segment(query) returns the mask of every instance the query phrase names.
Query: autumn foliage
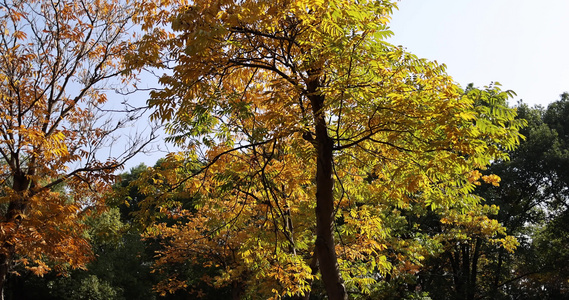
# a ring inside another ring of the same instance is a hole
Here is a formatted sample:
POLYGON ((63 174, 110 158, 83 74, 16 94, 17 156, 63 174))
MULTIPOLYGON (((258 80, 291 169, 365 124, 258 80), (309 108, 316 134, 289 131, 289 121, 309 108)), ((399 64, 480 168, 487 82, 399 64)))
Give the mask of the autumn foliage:
MULTIPOLYGON (((361 297, 381 298, 390 282, 404 281, 425 270, 425 261, 447 255, 456 278, 457 294, 475 295, 477 268, 489 265, 486 255, 496 249, 512 252, 518 243, 495 218, 499 208, 472 194, 478 185, 500 186, 500 177, 486 171, 489 163, 506 161, 521 139, 519 131, 525 124, 506 103, 512 95, 495 84, 482 88, 460 88, 446 72, 444 65, 422 59, 384 40, 391 35, 388 24, 395 1, 307 0, 242 1, 226 0, 143 0, 51 1, 35 0, 0 2, 0 224, 0 291, 9 275, 20 271, 41 275, 85 267, 93 259, 89 243, 105 244, 88 233, 106 230, 89 228, 103 222, 118 231, 128 228, 130 238, 143 229, 147 245, 157 249, 153 269, 162 279, 155 288, 161 295, 186 290, 194 296, 204 296, 197 280, 216 288, 230 288, 234 299, 292 298, 308 299, 315 290, 334 300, 361 297), (99 151, 116 143, 115 134, 138 115, 102 117, 102 113, 120 111, 107 99, 109 89, 130 84, 140 69, 160 74, 161 89, 153 89, 147 104, 155 111, 150 119, 164 123, 168 139, 183 151, 169 154, 153 168, 138 173, 125 192, 114 194, 113 206, 130 206, 122 216, 116 207, 104 220, 97 217, 117 170, 146 144, 137 138, 125 151, 108 158, 99 151), (145 199, 129 198, 134 190, 145 199), (127 214, 128 224, 119 223, 127 214)), ((102 284, 96 276, 90 281, 102 284)))
POLYGON ((119 120, 104 120, 100 115, 107 100, 105 89, 108 79, 115 78, 125 69, 121 58, 131 45, 125 37, 130 13, 127 3, 114 1, 3 1, 0 5, 0 125, 0 183, 0 288, 2 288, 8 274, 17 268, 30 270, 37 275, 42 275, 52 269, 60 273, 70 268, 84 267, 91 257, 88 243, 83 233, 82 217, 102 205, 101 196, 108 187, 114 170, 138 150, 136 145, 115 159, 102 157, 96 152, 107 145, 113 133, 121 126, 119 120))
MULTIPOLYGON (((492 160, 507 159, 505 151, 517 146, 521 121, 515 120, 515 112, 504 105, 510 94, 493 85, 484 89, 460 89, 441 65, 421 59, 383 40, 391 34, 386 24, 395 5, 392 1, 184 1, 140 2, 141 12, 134 18, 147 33, 131 60, 132 66, 168 69, 159 81, 166 87, 151 94, 149 104, 157 109, 153 117, 167 123, 170 140, 187 149, 186 154, 170 154, 166 161, 169 166, 142 180, 156 183, 145 192, 149 195, 143 206, 154 208, 159 215, 172 219, 149 227, 148 236, 164 242, 155 268, 170 272, 170 278, 157 287, 164 293, 188 287, 183 274, 172 272, 170 266, 190 262, 220 269, 217 277, 205 279, 216 286, 231 285, 239 297, 308 297, 314 281, 322 281, 329 299, 346 299, 349 293, 371 293, 376 283, 389 276, 417 271, 429 247, 442 236, 422 235, 411 216, 434 212, 444 224, 466 226, 466 212, 480 210, 480 198, 470 194, 481 181, 498 184, 497 176, 480 174, 492 160), (195 201, 189 208, 174 200, 181 193, 195 201)), ((489 238, 504 232, 497 223, 480 223, 489 238)), ((516 244, 509 238, 497 242, 510 249, 516 244)))

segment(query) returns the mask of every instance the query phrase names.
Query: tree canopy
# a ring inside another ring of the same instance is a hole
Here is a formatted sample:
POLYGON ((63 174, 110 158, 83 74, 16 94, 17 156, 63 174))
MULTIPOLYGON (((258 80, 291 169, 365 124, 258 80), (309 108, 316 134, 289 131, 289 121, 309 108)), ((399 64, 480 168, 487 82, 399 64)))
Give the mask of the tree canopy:
POLYGON ((101 114, 106 109, 108 80, 117 80, 116 86, 120 86, 120 75, 126 69, 122 59, 131 45, 126 35, 132 11, 127 2, 115 1, 15 1, 0 2, 0 47, 2 54, 0 63, 0 292, 9 273, 15 271, 14 266, 22 265, 37 275, 42 275, 52 269, 59 273, 71 268, 81 268, 92 258, 87 241, 83 235, 83 216, 103 204, 102 195, 112 181, 113 172, 140 150, 141 143, 133 143, 123 152, 114 157, 102 157, 98 151, 107 147, 113 140, 113 134, 125 124, 124 120, 103 118, 101 114))
MULTIPOLYGON (((148 193, 165 195, 179 188, 199 199, 195 211, 172 206, 163 207, 165 213, 179 220, 174 224, 159 223, 148 232, 166 239, 157 267, 206 257, 206 264, 222 265, 224 270, 215 280, 216 284, 241 284, 244 293, 279 296, 307 296, 315 279, 322 280, 329 299, 346 299, 349 293, 368 292, 373 283, 389 274, 412 270, 421 260, 424 245, 418 241, 405 246, 405 239, 392 234, 395 224, 410 222, 402 213, 437 210, 444 215, 453 211, 460 214, 477 207, 480 199, 471 193, 480 180, 497 184, 498 177, 479 173, 493 160, 507 159, 505 151, 513 149, 519 140, 518 128, 525 122, 514 119, 516 113, 503 104, 510 94, 495 87, 462 91, 445 72, 444 66, 421 59, 384 41, 390 33, 386 24, 395 5, 392 1, 194 1, 190 3, 166 1, 160 4, 140 2, 143 12, 134 17, 148 33, 140 44, 133 64, 168 69, 159 80, 166 88, 152 93, 149 104, 157 109, 153 117, 165 121, 173 142, 188 149, 188 154, 169 156, 181 166, 160 175, 159 181, 166 186, 148 193)), ((185 282, 174 275, 159 288, 165 292, 185 287, 185 282)), ((152 196, 148 202, 163 198, 152 196)))
POLYGON ((417 57, 402 47, 389 44, 389 18, 397 2, 377 0, 273 0, 166 0, 155 2, 146 0, 56 1, 33 0, 0 2, 0 183, 0 286, 3 298, 82 299, 401 299, 567 299, 567 191, 569 93, 546 108, 507 103, 516 95, 495 83, 482 87, 460 87, 446 71, 445 65, 417 57), (146 109, 153 111, 149 121, 164 124, 166 142, 172 143, 181 151, 168 153, 152 167, 141 165, 118 177, 116 172, 154 136, 119 138, 126 126, 140 126, 146 109), (160 87, 149 88, 147 108, 133 110, 131 97, 123 102, 110 97, 110 90, 119 87, 130 94, 152 74, 158 75, 160 87))

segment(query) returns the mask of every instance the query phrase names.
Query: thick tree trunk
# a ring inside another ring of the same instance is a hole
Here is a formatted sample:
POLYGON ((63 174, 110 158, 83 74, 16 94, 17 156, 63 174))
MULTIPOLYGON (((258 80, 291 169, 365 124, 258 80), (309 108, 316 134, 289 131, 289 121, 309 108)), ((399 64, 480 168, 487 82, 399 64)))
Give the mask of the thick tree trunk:
MULTIPOLYGON (((22 172, 16 172, 13 177, 13 181, 12 190, 16 195, 10 202, 6 213, 3 219, 3 223, 13 223, 12 226, 16 226, 16 231, 21 219, 21 215, 24 213, 27 204, 24 197, 25 191, 29 190, 31 181, 27 178, 33 174, 33 170, 27 175, 22 172)), ((9 235, 4 237, 4 240, 0 241, 1 252, 0 255, 0 300, 4 300, 4 291, 10 270, 10 266, 15 252, 15 246, 8 240, 11 238, 9 235)))
POLYGON ((236 281, 232 283, 232 299, 235 300, 239 300, 243 298, 244 287, 243 286, 241 282, 237 281, 236 281))
POLYGON ((333 150, 334 144, 328 133, 325 115, 323 111, 324 103, 324 96, 318 93, 317 89, 319 84, 318 79, 312 79, 308 84, 309 98, 311 102, 314 118, 315 126, 317 157, 316 192, 316 217, 317 221, 316 236, 316 251, 319 263, 319 268, 329 300, 344 300, 348 299, 346 291, 340 273, 335 250, 334 234, 334 207, 333 186, 334 182, 333 175, 333 150))

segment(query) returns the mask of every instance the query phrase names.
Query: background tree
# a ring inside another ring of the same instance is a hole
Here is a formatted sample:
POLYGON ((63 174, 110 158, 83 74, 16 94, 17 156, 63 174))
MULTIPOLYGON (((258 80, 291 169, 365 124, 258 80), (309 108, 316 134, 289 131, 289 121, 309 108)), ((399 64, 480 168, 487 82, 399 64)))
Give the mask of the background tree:
MULTIPOLYGON (((144 198, 137 187, 149 167, 141 164, 120 175, 119 180, 113 187, 113 191, 105 195, 106 204, 109 208, 101 213, 88 216, 82 220, 86 229, 84 236, 89 241, 95 258, 87 264, 85 269, 78 269, 67 272, 65 276, 59 276, 54 272, 50 272, 38 278, 21 267, 15 268, 22 276, 10 279, 6 288, 6 299, 13 299, 139 299, 143 300, 160 299, 188 299, 187 293, 171 294, 160 296, 152 287, 164 279, 162 275, 151 271, 155 252, 160 250, 159 241, 151 239, 143 240, 144 223, 136 215, 141 214, 139 204, 144 198)), ((206 285, 201 289, 197 289, 196 293, 201 290, 201 295, 211 295, 208 299, 218 299, 228 293, 219 289, 214 292, 208 290, 206 285)), ((188 269, 186 271, 191 279, 200 279, 206 272, 200 269, 188 269)), ((162 165, 160 161, 155 165, 156 169, 162 165)), ((150 183, 145 182, 144 187, 150 183)))
POLYGON ((566 292, 566 281, 560 278, 567 278, 567 271, 558 259, 566 259, 567 238, 563 233, 567 226, 567 169, 568 165, 567 120, 569 113, 569 94, 563 93, 560 100, 551 103, 546 109, 539 107, 531 108, 521 102, 518 107, 519 117, 527 119, 530 125, 521 132, 526 136, 526 140, 520 147, 511 153, 511 161, 497 163, 490 168, 503 178, 503 189, 490 189, 484 192, 485 197, 502 207, 497 219, 506 226, 511 234, 516 235, 521 244, 518 251, 513 255, 497 252, 494 265, 493 281, 488 292, 489 296, 497 299, 511 295, 517 295, 529 299, 564 299, 568 296, 566 292))
MULTIPOLYGON (((566 219, 567 187, 566 175, 567 143, 563 133, 569 111, 567 107, 568 95, 563 93, 560 100, 552 103, 545 109, 541 107, 531 108, 520 102, 517 107, 518 118, 527 120, 528 126, 520 130, 525 139, 518 148, 510 152, 510 161, 496 160, 486 172, 501 176, 500 187, 484 186, 478 188, 477 193, 487 199, 488 203, 499 206, 500 210, 493 218, 506 228, 506 233, 516 237, 519 243, 516 251, 512 253, 484 241, 480 247, 480 253, 484 254, 483 260, 479 261, 476 272, 471 275, 477 277, 476 286, 467 293, 455 284, 452 277, 463 273, 455 272, 451 262, 452 253, 432 257, 425 263, 425 267, 418 275, 421 288, 437 299, 468 299, 473 297, 481 299, 509 299, 513 298, 534 299, 566 299, 566 286, 567 270, 561 260, 566 259, 567 238, 564 231, 568 224, 566 219)), ((479 243, 469 243, 472 248, 479 243)))
POLYGON ((0 175, 2 190, 0 201, 0 290, 4 287, 7 277, 16 265, 22 266, 39 276, 52 269, 61 274, 66 268, 83 268, 91 257, 88 243, 83 235, 84 229, 82 218, 101 205, 100 196, 108 187, 114 171, 139 150, 143 143, 137 140, 123 152, 108 158, 97 152, 112 141, 113 133, 125 125, 125 121, 137 117, 132 114, 122 121, 102 118, 107 96, 105 89, 110 78, 118 82, 129 77, 118 77, 124 70, 121 58, 131 46, 126 38, 131 11, 128 2, 112 1, 18 1, 0 2, 0 46, 2 54, 0 61, 0 156, 2 160, 0 175))
MULTIPOLYGON (((346 299, 348 292, 369 291, 369 286, 394 269, 385 250, 403 245, 390 244, 390 221, 399 219, 400 210, 410 208, 457 207, 460 211, 474 208, 479 199, 469 194, 474 189, 476 169, 483 169, 490 160, 504 158, 503 148, 510 149, 517 143, 519 122, 513 120, 515 113, 498 103, 493 95, 505 95, 495 88, 464 94, 444 72, 444 67, 417 58, 382 41, 389 33, 386 24, 394 4, 390 1, 226 1, 186 1, 140 2, 143 12, 135 17, 148 33, 132 63, 171 70, 159 80, 166 88, 152 93, 149 103, 158 109, 154 117, 171 123, 168 128, 175 142, 190 148, 189 160, 177 159, 181 168, 207 166, 190 177, 180 178, 178 168, 162 174, 159 180, 172 187, 159 189, 162 194, 181 186, 201 200, 196 213, 173 206, 163 206, 164 212, 181 221, 173 225, 159 223, 148 234, 167 238, 157 266, 166 266, 209 255, 216 256, 225 270, 216 279, 217 284, 244 284, 245 292, 307 297, 313 280, 321 278, 329 299, 346 299), (474 99, 488 103, 485 107, 474 107, 474 99), (266 283, 264 288, 254 283, 266 283)), ((176 274, 160 289, 168 291, 186 287, 176 274)), ((407 254, 419 258, 419 249, 410 248, 407 254)), ((494 182, 496 177, 484 176, 485 181, 494 182)))

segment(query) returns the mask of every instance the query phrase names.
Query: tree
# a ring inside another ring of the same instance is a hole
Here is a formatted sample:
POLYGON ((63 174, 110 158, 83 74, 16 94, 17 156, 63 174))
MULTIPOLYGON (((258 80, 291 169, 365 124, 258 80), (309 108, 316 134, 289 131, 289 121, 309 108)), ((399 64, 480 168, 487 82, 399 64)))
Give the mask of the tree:
MULTIPOLYGON (((500 186, 483 186, 476 190, 477 194, 485 198, 487 203, 501 207, 498 214, 490 217, 505 227, 507 234, 516 237, 519 243, 515 252, 509 252, 483 240, 466 243, 472 249, 479 245, 481 255, 477 267, 477 274, 472 272, 471 278, 476 278, 475 285, 467 294, 465 289, 453 284, 449 275, 465 274, 459 266, 474 266, 474 260, 469 264, 458 264, 458 268, 452 266, 451 259, 457 252, 429 258, 425 263, 425 267, 418 276, 421 288, 437 299, 465 299, 474 297, 484 299, 560 299, 567 297, 566 288, 567 269, 562 261, 566 260, 567 238, 565 232, 567 224, 567 182, 566 178, 567 162, 567 139, 565 135, 568 94, 562 94, 561 99, 552 103, 546 108, 538 106, 533 108, 521 102, 517 106, 518 118, 527 120, 528 126, 519 131, 525 138, 519 147, 509 153, 510 160, 496 160, 485 172, 499 175, 501 179, 500 186)), ((472 236, 472 232, 464 231, 468 236, 472 236)))
POLYGON ((112 1, 14 1, 0 2, 0 47, 3 55, 0 61, 0 148, 1 166, 0 177, 2 188, 0 200, 0 292, 15 265, 22 265, 39 276, 52 269, 61 274, 66 268, 83 268, 91 257, 88 243, 83 235, 82 218, 102 205, 100 197, 111 181, 113 172, 140 149, 144 141, 138 139, 126 151, 107 158, 97 152, 112 142, 113 134, 126 124, 125 120, 136 118, 136 114, 127 115, 124 120, 105 119, 102 113, 106 110, 108 81, 112 79, 127 82, 129 77, 119 77, 124 70, 122 58, 131 45, 126 38, 131 13, 128 2, 112 1))
POLYGON ((493 263, 484 271, 488 280, 484 293, 493 299, 504 299, 517 295, 526 299, 560 299, 568 296, 560 293, 566 284, 561 278, 567 277, 567 270, 560 261, 567 257, 565 249, 568 241, 564 233, 567 222, 567 174, 568 160, 567 125, 566 116, 569 111, 569 94, 563 93, 560 100, 551 103, 546 109, 539 107, 531 108, 520 102, 517 108, 520 117, 528 120, 528 126, 520 131, 526 137, 520 147, 510 153, 511 161, 495 161, 488 170, 502 177, 501 188, 488 187, 479 193, 490 202, 502 207, 496 219, 507 228, 509 234, 517 237, 521 243, 514 255, 497 250, 494 255, 493 263))
MULTIPOLYGON (((346 299, 349 292, 368 291, 372 283, 392 272, 403 256, 389 257, 387 249, 405 252, 411 262, 420 260, 421 246, 418 241, 409 246, 390 234, 392 222, 405 222, 400 212, 454 207, 465 212, 481 200, 469 194, 479 178, 474 175, 493 159, 505 159, 504 149, 512 149, 518 140, 517 130, 522 123, 514 120, 515 112, 499 104, 494 95, 509 96, 495 87, 464 93, 444 71, 444 66, 422 60, 382 40, 390 34, 386 24, 394 4, 390 1, 228 1, 163 1, 159 7, 156 3, 141 1, 141 12, 135 18, 147 33, 131 63, 135 66, 165 68, 170 71, 159 79, 166 88, 152 93, 148 104, 157 108, 154 117, 167 122, 173 141, 189 148, 189 160, 170 155, 180 166, 155 178, 161 184, 147 193, 163 195, 181 186, 201 200, 195 211, 181 209, 175 205, 163 206, 163 213, 179 219, 176 225, 158 224, 148 234, 164 237, 167 247, 160 254, 159 266, 201 257, 211 258, 226 270, 216 279, 216 284, 234 284, 235 290, 256 286, 245 292, 308 297, 313 280, 321 278, 329 299, 346 299), (486 102, 487 106, 474 106, 474 100, 486 102), (265 287, 254 284, 262 279, 265 287)), ((185 283, 174 275, 161 290, 169 291, 185 287, 185 283)), ((483 176, 484 181, 496 182, 496 176, 483 176)))
MULTIPOLYGON (((417 275, 418 289, 426 291, 435 299, 476 299, 487 295, 491 276, 496 260, 496 253, 510 255, 518 244, 514 236, 521 237, 510 230, 509 223, 504 224, 502 218, 496 217, 497 213, 504 214, 499 209, 504 202, 498 202, 486 191, 490 190, 501 193, 508 189, 512 183, 507 181, 511 174, 502 172, 494 168, 498 165, 508 163, 508 160, 499 159, 493 162, 489 169, 476 174, 477 177, 486 174, 497 174, 504 177, 500 182, 496 182, 492 185, 478 186, 475 193, 484 197, 488 196, 488 205, 480 205, 468 213, 452 211, 441 214, 435 218, 442 218, 440 223, 432 221, 433 215, 425 221, 419 223, 425 232, 434 236, 440 236, 437 240, 440 244, 437 251, 432 252, 427 258, 423 267, 417 275)), ((492 96, 501 106, 507 106, 507 99, 496 94, 492 96)), ((467 91, 475 90, 472 84, 467 86, 467 91)), ((474 105, 486 106, 485 102, 481 101, 474 105)), ((518 187, 514 184, 512 187, 519 190, 528 186, 518 187)), ((526 127, 520 130, 525 133, 526 127)))
MULTIPOLYGON (((65 276, 59 276, 54 272, 50 272, 41 277, 34 276, 23 268, 19 267, 15 270, 21 273, 20 277, 10 279, 5 291, 7 299, 44 299, 48 300, 65 299, 136 299, 147 300, 155 299, 159 296, 153 291, 153 286, 163 279, 159 274, 152 273, 150 268, 154 260, 154 252, 159 248, 159 244, 153 240, 144 240, 141 235, 143 229, 142 224, 138 223, 135 217, 139 210, 138 202, 145 197, 138 192, 136 181, 148 168, 143 163, 118 176, 120 181, 113 185, 112 192, 105 195, 105 202, 108 208, 101 213, 91 215, 83 219, 86 228, 85 235, 89 242, 95 258, 86 265, 86 269, 78 269, 67 272, 65 276)), ((187 299, 187 295, 180 293, 180 295, 168 295, 159 299, 187 299)), ((214 297, 206 299, 218 299, 224 295, 217 289, 214 297)))
MULTIPOLYGON (((519 117, 528 120, 528 126, 520 131, 525 137, 524 142, 514 151, 510 153, 511 161, 496 161, 490 166, 489 171, 499 175, 502 179, 500 188, 491 187, 483 188, 477 192, 491 203, 500 206, 500 211, 495 218, 507 228, 508 234, 516 236, 520 244, 514 255, 497 248, 492 254, 490 264, 480 271, 485 275, 485 282, 481 282, 481 288, 478 292, 483 295, 495 299, 507 298, 520 293, 515 286, 515 281, 523 278, 536 270, 532 267, 527 268, 521 267, 527 271, 516 270, 522 264, 528 266, 540 260, 531 251, 533 227, 543 222, 543 205, 549 201, 554 190, 548 187, 552 170, 543 160, 543 156, 556 142, 555 134, 542 122, 543 110, 530 108, 526 105, 520 103, 517 108, 519 117)), ((530 297, 526 293, 524 297, 530 297)))
MULTIPOLYGON (((153 253, 150 249, 145 249, 148 245, 142 241, 140 233, 130 224, 126 222, 121 222, 119 208, 113 207, 104 212, 86 220, 88 229, 87 234, 96 258, 86 265, 87 270, 74 270, 64 277, 56 277, 51 274, 41 285, 44 289, 42 299, 47 299, 49 295, 53 299, 156 299, 156 295, 152 290, 152 285, 159 281, 150 272, 153 253)), ((24 282, 24 286, 30 282, 24 282)), ((12 299, 20 299, 16 297, 12 299)))
MULTIPOLYGON (((122 217, 129 226, 133 238, 137 238, 137 242, 142 243, 145 250, 143 254, 137 254, 138 259, 133 259, 133 264, 123 270, 129 275, 121 275, 116 277, 126 278, 133 277, 132 271, 138 262, 140 271, 134 276, 144 277, 145 270, 150 271, 150 267, 156 260, 155 253, 162 251, 161 242, 164 237, 158 236, 144 238, 140 235, 149 227, 158 222, 166 222, 171 225, 173 221, 168 219, 168 215, 164 213, 164 208, 168 204, 162 202, 159 207, 148 201, 144 201, 145 197, 142 192, 154 194, 154 188, 161 185, 157 183, 156 170, 171 168, 165 160, 161 159, 156 162, 152 169, 144 165, 131 169, 130 173, 122 174, 120 183, 116 187, 112 202, 118 204, 122 217)), ((145 276, 152 280, 143 282, 139 277, 136 282, 142 285, 134 289, 140 291, 150 289, 155 285, 166 279, 170 275, 170 271, 184 274, 192 288, 191 294, 202 299, 231 298, 231 289, 214 288, 202 279, 214 275, 218 268, 214 267, 204 267, 200 264, 188 264, 164 266, 168 272, 153 272, 145 276)), ((180 190, 169 202, 175 202, 183 208, 192 209, 194 205, 194 198, 180 190)), ((176 293, 161 293, 160 299, 188 299, 187 292, 180 291, 176 293)), ((125 253, 133 252, 129 247, 114 257, 119 260, 130 256, 125 253)), ((127 244, 139 245, 130 239, 127 244)), ((131 296, 126 298, 144 298, 139 296, 131 296)), ((120 266, 123 264, 111 263, 120 266)), ((127 287, 125 291, 133 288, 127 287)))

